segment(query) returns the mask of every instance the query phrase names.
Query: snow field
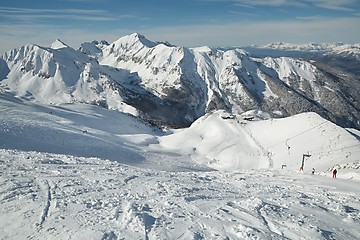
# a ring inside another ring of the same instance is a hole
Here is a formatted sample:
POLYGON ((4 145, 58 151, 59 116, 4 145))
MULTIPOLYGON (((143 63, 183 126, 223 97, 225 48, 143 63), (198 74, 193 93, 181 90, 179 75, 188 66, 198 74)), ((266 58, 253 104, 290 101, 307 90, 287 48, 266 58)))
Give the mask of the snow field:
POLYGON ((244 170, 228 172, 218 171, 192 171, 182 172, 160 171, 138 168, 96 158, 87 158, 56 154, 10 150, 0 150, 1 172, 0 184, 1 239, 175 239, 355 239, 360 238, 358 228, 360 224, 359 209, 359 190, 357 185, 348 180, 332 179, 318 175, 313 176, 286 170, 244 170))

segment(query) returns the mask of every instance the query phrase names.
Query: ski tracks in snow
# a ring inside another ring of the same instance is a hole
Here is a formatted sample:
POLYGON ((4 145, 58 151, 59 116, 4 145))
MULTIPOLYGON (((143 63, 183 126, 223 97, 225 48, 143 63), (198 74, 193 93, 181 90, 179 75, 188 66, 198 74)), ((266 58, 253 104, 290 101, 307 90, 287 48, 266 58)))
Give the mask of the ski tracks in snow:
POLYGON ((250 170, 234 172, 216 171, 190 171, 178 172, 151 170, 127 166, 95 158, 87 158, 43 153, 0 150, 1 171, 0 184, 0 239, 99 239, 103 240, 126 239, 297 239, 359 239, 360 211, 359 191, 355 182, 315 175, 315 176, 286 171, 262 170, 250 170))
POLYGON ((45 206, 44 206, 40 220, 40 222, 38 224, 39 227, 43 227, 42 226, 49 214, 49 210, 51 205, 52 198, 51 195, 51 188, 47 179, 44 183, 45 189, 43 189, 43 192, 45 192, 45 206))

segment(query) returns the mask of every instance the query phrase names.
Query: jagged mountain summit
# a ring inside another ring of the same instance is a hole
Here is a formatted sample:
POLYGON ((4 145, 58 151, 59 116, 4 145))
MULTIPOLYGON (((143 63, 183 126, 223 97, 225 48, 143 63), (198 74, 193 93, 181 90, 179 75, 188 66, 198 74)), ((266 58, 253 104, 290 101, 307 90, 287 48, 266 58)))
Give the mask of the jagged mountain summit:
MULTIPOLYGON (((135 33, 121 38, 112 43, 95 41, 83 43, 77 51, 58 40, 50 47, 43 47, 35 45, 27 45, 2 54, 0 60, 0 86, 3 91, 11 91, 20 97, 50 104, 58 104, 80 102, 99 105, 136 115, 150 122, 177 127, 186 127, 198 118, 211 111, 221 109, 237 114, 253 109, 259 109, 277 116, 288 116, 303 112, 315 112, 341 126, 360 129, 359 96, 360 82, 356 69, 327 63, 326 58, 301 58, 293 56, 264 56, 240 49, 221 50, 207 47, 189 48, 175 46, 165 42, 154 42, 139 34, 135 33)), ((342 63, 349 61, 349 55, 337 54, 334 50, 332 54, 342 59, 342 63)))

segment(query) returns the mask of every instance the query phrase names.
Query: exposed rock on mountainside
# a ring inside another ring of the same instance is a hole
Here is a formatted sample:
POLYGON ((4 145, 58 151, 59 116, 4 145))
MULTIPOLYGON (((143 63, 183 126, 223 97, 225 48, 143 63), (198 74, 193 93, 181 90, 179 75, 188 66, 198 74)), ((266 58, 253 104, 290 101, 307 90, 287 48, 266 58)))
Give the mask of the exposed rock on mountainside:
POLYGON ((223 109, 236 114, 252 109, 260 109, 276 115, 287 116, 302 112, 314 111, 342 126, 360 129, 359 96, 357 92, 360 88, 359 69, 356 64, 346 65, 349 58, 358 61, 354 54, 344 48, 326 52, 302 51, 301 58, 294 56, 266 56, 259 54, 259 50, 255 53, 238 49, 223 50, 206 47, 192 48, 177 47, 165 42, 153 42, 138 34, 133 34, 123 37, 110 44, 105 41, 83 43, 77 51, 58 40, 49 48, 32 45, 28 45, 3 54, 0 59, 0 70, 1 88, 15 92, 18 96, 46 103, 57 104, 79 102, 101 105, 105 107, 131 113, 151 122, 179 127, 185 127, 207 112, 218 109, 223 109), (336 56, 335 60, 327 61, 332 56, 336 56))

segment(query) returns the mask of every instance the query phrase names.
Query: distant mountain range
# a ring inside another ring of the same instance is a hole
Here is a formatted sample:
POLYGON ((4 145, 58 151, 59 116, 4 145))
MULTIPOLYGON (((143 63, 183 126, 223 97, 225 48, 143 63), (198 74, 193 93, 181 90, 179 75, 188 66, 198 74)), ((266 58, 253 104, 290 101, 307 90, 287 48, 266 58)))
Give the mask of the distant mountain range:
POLYGON ((320 44, 298 45, 279 43, 258 47, 219 49, 206 47, 188 48, 175 46, 167 42, 154 42, 137 33, 122 37, 113 43, 98 41, 84 43, 76 50, 57 39, 49 48, 30 44, 0 55, 0 91, 9 91, 24 99, 50 104, 62 104, 78 102, 98 105, 138 116, 152 123, 166 125, 173 127, 185 127, 206 113, 215 110, 222 109, 234 114, 239 114, 252 109, 258 109, 269 113, 276 117, 284 117, 303 112, 315 112, 343 127, 360 128, 360 45, 332 44, 320 44))

